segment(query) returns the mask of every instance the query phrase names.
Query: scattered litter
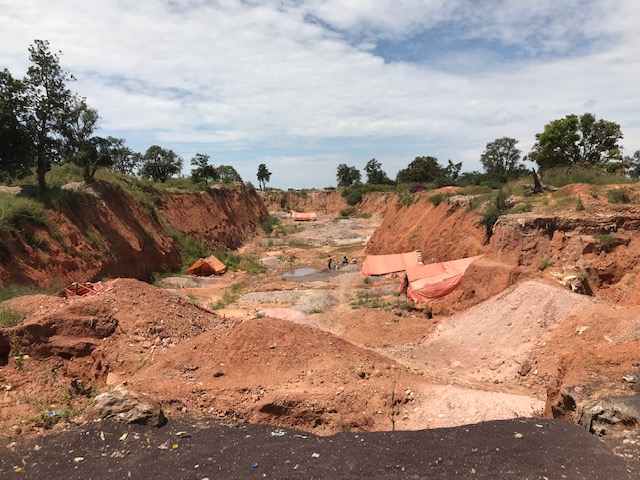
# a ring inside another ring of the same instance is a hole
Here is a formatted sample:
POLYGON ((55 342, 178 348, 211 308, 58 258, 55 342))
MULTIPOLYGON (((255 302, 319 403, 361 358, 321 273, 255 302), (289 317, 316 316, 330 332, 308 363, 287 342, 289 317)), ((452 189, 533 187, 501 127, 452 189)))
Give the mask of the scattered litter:
POLYGON ((281 437, 285 435, 287 433, 281 430, 276 430, 271 432, 271 436, 277 437, 281 437))
POLYGON ((18 473, 22 471, 22 468, 18 466, 14 466, 14 472, 18 473))
POLYGON ((309 436, 298 434, 294 434, 294 437, 305 439, 309 438, 307 437, 309 436))
POLYGON ((83 461, 84 459, 84 457, 76 457, 73 459, 75 463, 79 463, 83 461))
POLYGON ((515 433, 514 437, 518 439, 520 439, 524 437, 524 435, 520 433, 515 433))
POLYGON ((638 382, 638 376, 633 374, 627 374, 622 377, 625 382, 635 384, 638 382))
POLYGON ((184 431, 181 431, 176 433, 176 436, 183 438, 188 438, 192 436, 188 433, 189 432, 184 431))
POLYGON ((128 435, 128 433, 126 432, 118 439, 121 441, 125 441, 128 435))
POLYGON ((251 465, 252 468, 256 468, 260 465, 256 462, 253 462, 251 465))
POLYGON ((581 335, 590 327, 586 326, 580 326, 576 328, 576 331, 578 335, 581 335))
POLYGON ((175 443, 173 444, 172 445, 172 449, 178 449, 179 447, 180 446, 176 443, 175 443))
POLYGON ((157 449, 165 450, 169 448, 167 442, 165 442, 157 447, 159 448, 157 449))
POLYGON ((43 414, 45 418, 46 417, 49 417, 58 416, 61 414, 61 410, 59 409, 52 411, 48 411, 43 414))
POLYGON ((105 436, 103 431, 100 432, 100 437, 102 441, 105 441, 105 436))
POLYGON ((315 452, 310 456, 313 458, 319 458, 320 456, 320 454, 319 453, 315 453, 315 452))

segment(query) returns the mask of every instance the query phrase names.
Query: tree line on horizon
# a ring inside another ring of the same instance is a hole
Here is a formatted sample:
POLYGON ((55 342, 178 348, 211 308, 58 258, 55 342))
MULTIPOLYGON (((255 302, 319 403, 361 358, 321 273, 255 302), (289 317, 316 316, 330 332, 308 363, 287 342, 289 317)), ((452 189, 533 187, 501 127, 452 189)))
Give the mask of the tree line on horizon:
MULTIPOLYGON (((100 168, 161 182, 180 174, 185 160, 172 150, 153 144, 142 154, 127 147, 124 139, 96 135, 100 118, 97 111, 86 103, 86 99, 71 91, 67 85, 76 79, 60 66, 60 52, 52 53, 46 40, 36 40, 29 48, 30 65, 24 78, 16 79, 6 68, 0 71, 0 181, 21 179, 35 172, 40 191, 47 190, 46 174, 57 164, 71 163, 80 166, 85 182, 92 182, 96 171, 100 168)), ((366 184, 388 186, 405 184, 462 185, 484 185, 496 187, 529 172, 523 161, 533 161, 542 171, 559 167, 584 166, 595 170, 636 178, 640 177, 640 150, 624 158, 619 142, 623 137, 619 124, 596 118, 592 113, 579 116, 572 114, 545 125, 543 132, 536 134, 536 142, 531 152, 523 158, 516 139, 503 137, 488 143, 480 158, 484 171, 460 173, 462 164, 448 160, 445 167, 433 156, 417 156, 391 180, 383 170, 381 163, 373 157, 365 166, 366 184)), ((191 180, 195 183, 221 182, 226 183, 242 182, 242 178, 232 165, 213 166, 209 155, 198 153, 191 159, 191 180)), ((340 164, 336 173, 338 187, 349 187, 361 184, 362 174, 356 167, 340 164)), ((265 164, 259 164, 257 175, 259 187, 264 190, 272 175, 265 164)))
MULTIPOLYGON (((619 123, 598 119, 591 112, 579 116, 571 114, 562 119, 554 120, 544 126, 543 132, 536 134, 536 142, 528 155, 523 157, 521 151, 516 147, 518 140, 508 137, 502 137, 489 142, 480 157, 484 172, 477 171, 460 173, 462 163, 454 163, 449 159, 447 166, 442 166, 437 158, 430 156, 417 156, 408 166, 397 173, 395 180, 391 180, 382 169, 381 163, 374 158, 368 161, 364 168, 367 185, 431 184, 439 187, 451 185, 483 185, 493 188, 506 184, 509 180, 530 174, 523 161, 533 161, 541 172, 564 167, 577 167, 636 179, 640 178, 640 149, 631 156, 623 156, 620 141, 623 137, 619 123)), ((339 164, 336 173, 338 187, 346 188, 361 184, 362 174, 356 167, 339 164)))
MULTIPOLYGON (((172 150, 153 144, 142 154, 127 147, 124 139, 96 135, 100 118, 96 109, 90 107, 84 98, 71 91, 68 84, 76 80, 74 76, 60 67, 60 53, 51 52, 47 40, 36 40, 29 48, 29 59, 31 63, 23 80, 15 78, 7 68, 0 71, 0 182, 24 178, 35 171, 40 191, 47 190, 46 174, 57 164, 73 163, 82 169, 84 181, 91 182, 98 168, 104 168, 121 173, 164 182, 182 171, 184 159, 172 150)), ((227 183, 242 182, 241 177, 232 165, 213 166, 209 155, 197 153, 191 160, 191 179, 194 183, 216 181, 227 183)))

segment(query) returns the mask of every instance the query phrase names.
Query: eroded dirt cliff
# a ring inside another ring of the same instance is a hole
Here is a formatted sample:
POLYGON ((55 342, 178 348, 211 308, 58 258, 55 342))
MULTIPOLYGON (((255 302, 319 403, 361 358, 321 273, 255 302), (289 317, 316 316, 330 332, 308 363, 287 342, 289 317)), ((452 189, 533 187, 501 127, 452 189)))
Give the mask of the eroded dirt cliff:
POLYGON ((104 182, 96 182, 88 187, 81 183, 72 185, 66 202, 56 208, 46 208, 47 223, 42 225, 24 221, 20 232, 1 232, 0 236, 3 246, 0 264, 0 283, 19 283, 43 286, 61 286, 72 281, 85 282, 107 277, 127 277, 147 279, 151 273, 174 269, 181 264, 180 253, 171 235, 172 229, 191 235, 214 247, 235 248, 245 241, 268 214, 255 191, 239 187, 235 190, 214 189, 201 193, 169 193, 147 192, 155 201, 142 203, 136 200, 121 187, 104 182))
MULTIPOLYGON (((344 189, 334 189, 330 190, 294 191, 272 191, 258 192, 269 212, 295 210, 301 212, 313 212, 331 215, 337 215, 341 211, 350 207, 342 194, 344 189)), ((364 194, 361 202, 353 208, 360 213, 366 213, 378 216, 384 216, 389 205, 396 202, 397 195, 392 192, 370 192, 364 194)))

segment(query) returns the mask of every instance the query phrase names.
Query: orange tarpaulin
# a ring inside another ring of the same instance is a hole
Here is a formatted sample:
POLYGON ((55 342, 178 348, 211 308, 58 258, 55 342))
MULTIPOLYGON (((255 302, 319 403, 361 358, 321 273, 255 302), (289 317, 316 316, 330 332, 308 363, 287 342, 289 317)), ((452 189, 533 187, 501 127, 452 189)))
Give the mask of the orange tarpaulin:
POLYGON ((188 273, 192 275, 206 276, 214 274, 222 274, 226 272, 227 268, 223 263, 214 256, 211 256, 205 259, 201 258, 195 262, 192 266, 187 269, 188 273))
POLYGON ((307 213, 297 212, 293 210, 290 211, 290 212, 294 221, 315 221, 316 219, 316 213, 314 212, 307 213))
POLYGON ((451 261, 435 263, 426 265, 419 265, 405 270, 409 281, 409 285, 407 291, 407 296, 417 303, 426 303, 430 301, 444 296, 452 292, 460 285, 463 276, 468 266, 484 255, 480 255, 451 261))
POLYGON ((369 255, 365 259, 361 273, 363 275, 386 275, 384 274, 399 272, 418 265, 419 261, 418 251, 398 254, 380 255, 369 255))
POLYGON ((67 298, 78 296, 87 296, 94 295, 100 292, 110 289, 117 279, 116 279, 104 282, 90 282, 82 283, 74 282, 62 290, 67 298))

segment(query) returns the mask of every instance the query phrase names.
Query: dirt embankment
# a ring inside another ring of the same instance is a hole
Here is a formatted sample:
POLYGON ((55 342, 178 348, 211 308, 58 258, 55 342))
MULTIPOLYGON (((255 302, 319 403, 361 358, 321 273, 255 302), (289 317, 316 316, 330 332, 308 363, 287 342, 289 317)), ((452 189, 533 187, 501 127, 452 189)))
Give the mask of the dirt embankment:
POLYGON ((486 230, 479 223, 480 217, 474 212, 468 212, 465 204, 452 201, 444 201, 437 206, 430 202, 427 196, 418 196, 410 206, 401 206, 394 202, 389 203, 383 222, 368 242, 366 252, 370 254, 378 254, 399 253, 417 250, 421 251, 424 262, 445 261, 486 253, 489 249, 484 243, 486 230))
MULTIPOLYGON (((332 215, 336 215, 341 211, 350 207, 342 195, 343 189, 333 190, 293 191, 275 191, 259 192, 264 204, 268 211, 284 211, 295 210, 301 212, 314 212, 332 215)), ((394 192, 371 192, 363 195, 363 200, 355 207, 358 213, 368 213, 380 217, 384 216, 389 204, 395 204, 397 196, 394 192)))
POLYGON ((255 192, 240 187, 235 191, 220 189, 198 194, 161 194, 153 192, 156 206, 145 205, 137 201, 120 187, 104 182, 96 182, 89 188, 80 184, 68 195, 69 201, 55 209, 46 209, 47 225, 41 225, 24 222, 20 232, 0 232, 0 242, 3 248, 0 263, 0 283, 19 283, 43 286, 61 285, 74 281, 93 281, 105 277, 129 277, 145 279, 153 272, 176 268, 180 263, 180 253, 168 229, 173 228, 199 238, 211 246, 235 248, 250 237, 251 233, 268 214, 255 192))
POLYGON ((268 216, 268 212, 255 190, 250 190, 243 187, 235 190, 230 190, 223 188, 212 188, 208 191, 197 194, 183 193, 175 193, 165 198, 160 209, 161 214, 172 227, 185 233, 201 239, 210 246, 232 249, 240 247, 256 229, 268 216))

